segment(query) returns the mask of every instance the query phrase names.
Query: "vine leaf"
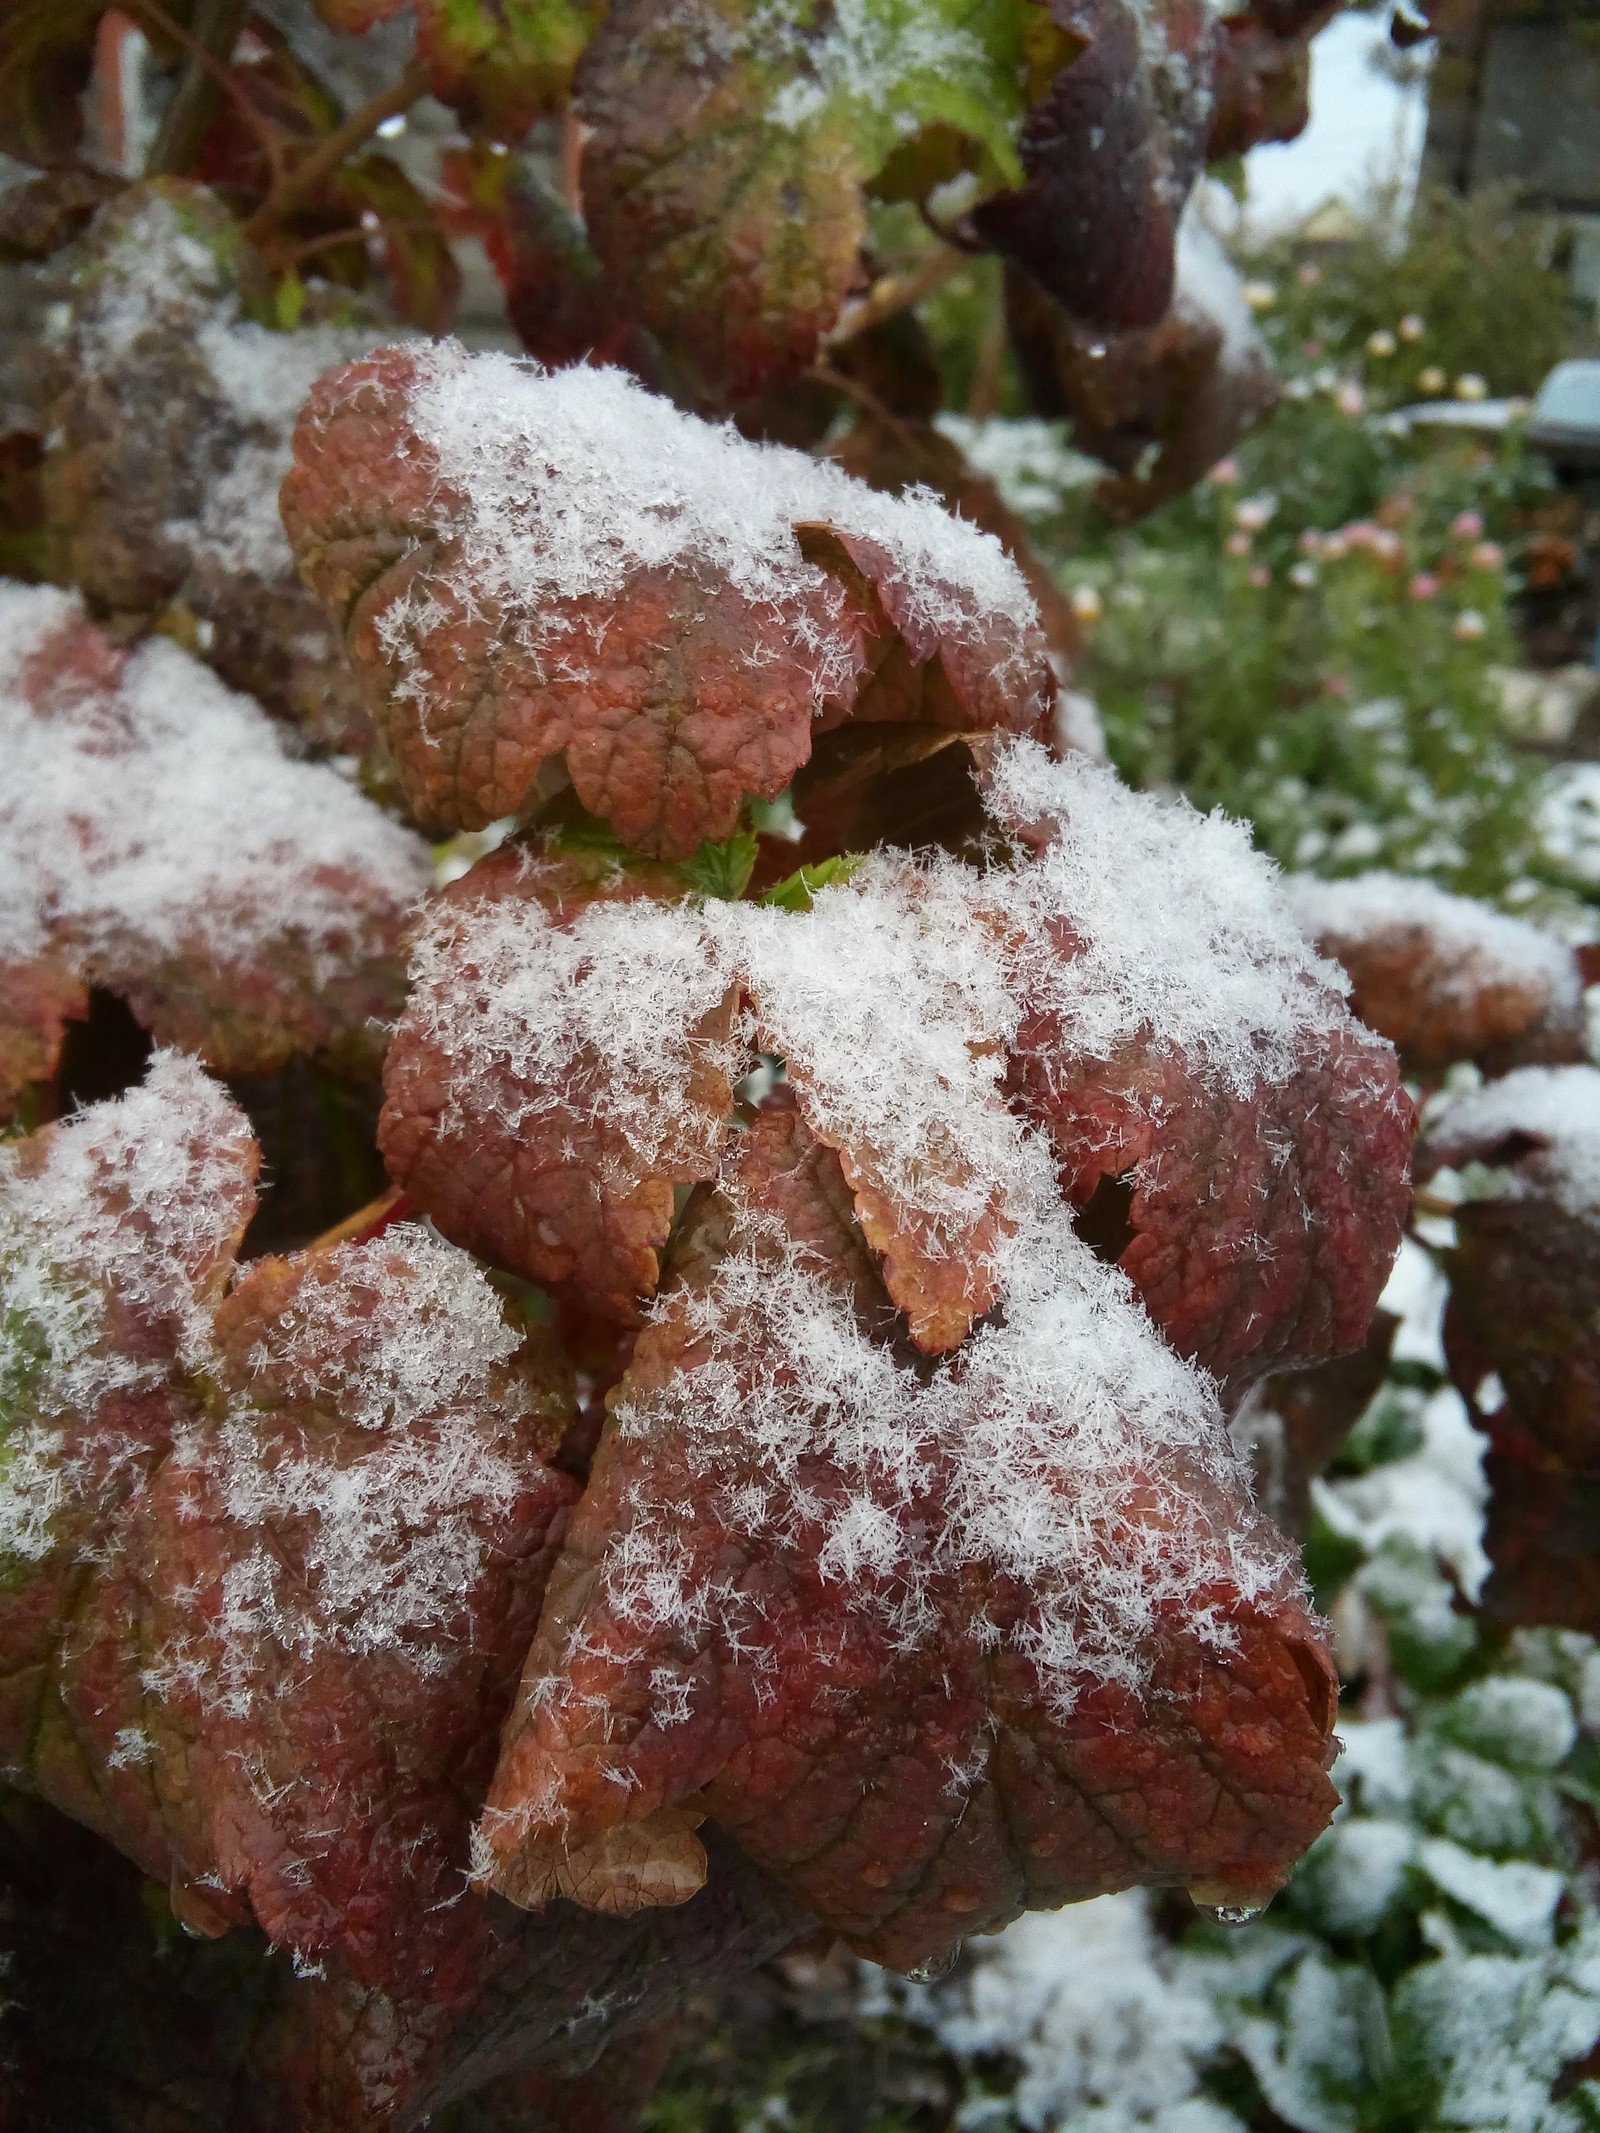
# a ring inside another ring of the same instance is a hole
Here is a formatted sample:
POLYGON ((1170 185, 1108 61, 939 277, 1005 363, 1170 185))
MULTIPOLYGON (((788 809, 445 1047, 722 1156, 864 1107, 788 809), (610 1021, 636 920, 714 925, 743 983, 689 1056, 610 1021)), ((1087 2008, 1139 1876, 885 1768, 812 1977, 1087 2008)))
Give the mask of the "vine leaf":
POLYGON ((1071 420, 1075 444, 1114 470, 1096 489, 1096 501, 1123 523, 1141 518, 1192 486, 1268 415, 1280 397, 1276 370, 1246 305, 1239 276, 1215 237, 1190 213, 1179 226, 1174 297, 1165 318, 1148 329, 1109 336, 1078 324, 1027 276, 1015 270, 1007 277, 1007 314, 1015 349, 1038 411, 1071 420))
POLYGON ((1083 325, 1115 333, 1152 327, 1166 314, 1173 293, 1175 248, 1180 217, 1204 158, 1209 113, 1213 34, 1204 11, 1183 1, 1146 12, 1121 0, 1047 0, 1050 31, 1038 43, 1059 58, 1022 123, 1021 157, 1027 183, 979 203, 968 220, 982 242, 1031 275, 1051 298, 1083 325))
POLYGON ((1351 981, 1352 1008, 1360 1018, 1392 1041, 1413 1073, 1434 1074, 1468 1059, 1492 1077, 1523 1065, 1576 1063, 1586 1058, 1582 971, 1575 951, 1543 930, 1470 899, 1445 893, 1426 883, 1377 872, 1338 883, 1298 879, 1290 885, 1302 922, 1322 953, 1341 964, 1351 981))
POLYGON ((740 0, 704 0, 665 11, 644 0, 612 6, 578 73, 578 107, 590 134, 585 157, 584 202, 591 242, 638 319, 686 363, 709 397, 726 404, 793 378, 807 367, 855 281, 866 225, 862 167, 848 119, 817 92, 812 109, 800 111, 786 54, 765 52, 751 25, 755 11, 740 0), (792 114, 779 102, 786 87, 797 107, 792 114))
POLYGON ((412 1226, 367 1243, 250 1264, 225 1296, 258 1156, 243 1117, 191 1061, 158 1053, 144 1087, 23 1142, 0 1159, 0 1280, 5 1290, 0 1538, 9 1566, 0 1630, 5 1656, 4 1759, 29 1787, 108 1837, 169 1889, 176 1914, 196 1933, 214 1936, 251 1917, 306 1964, 333 1954, 357 1983, 393 1995, 461 1992, 445 1960, 462 1937, 450 1912, 467 1841, 461 1794, 487 1778, 497 1724, 536 1618, 554 1524, 577 1490, 545 1461, 568 1416, 560 1372, 528 1350, 471 1262, 412 1226))
POLYGON ((157 1040, 185 1045, 223 1072, 266 1072, 297 1051, 328 1051, 352 1069, 373 1064, 373 1019, 393 1016, 402 995, 401 938, 409 907, 428 881, 428 852, 330 769, 289 759, 264 713, 164 639, 120 650, 88 622, 77 598, 49 587, 0 586, 0 744, 15 773, 0 800, 0 833, 7 849, 0 908, 13 958, 2 994, 0 1103, 12 1107, 25 1084, 53 1073, 63 1017, 84 1011, 76 988, 87 981, 121 994, 157 1040))
POLYGON ((295 416, 318 375, 370 347, 372 333, 308 322, 294 334, 271 331, 249 314, 267 301, 263 270, 240 243, 232 217, 205 188, 174 180, 131 187, 101 215, 86 241, 56 388, 42 413, 49 440, 43 471, 49 527, 61 553, 60 573, 102 611, 141 631, 156 622, 320 747, 360 756, 372 749, 374 733, 334 632, 297 576, 276 508, 295 416))
POLYGON ((1456 1243, 1447 1256, 1451 1288, 1444 1342, 1451 1375, 1491 1436, 1486 1470, 1493 1492, 1485 1545, 1493 1567, 1482 1602, 1493 1619, 1510 1624, 1551 1623, 1592 1633, 1600 1626, 1600 1582, 1593 1573, 1593 1514, 1600 1495, 1600 1331, 1592 1306, 1600 1267, 1600 1072, 1589 1066, 1527 1067, 1444 1103, 1419 1144, 1419 1175, 1480 1164, 1500 1174, 1498 1192, 1465 1200, 1455 1212, 1456 1243))
POLYGON ((1207 1901, 1261 1901, 1332 1808, 1325 1765, 1334 1700, 1331 1670, 1274 1549, 1196 1414, 1177 1430, 1160 1394, 1119 1427, 1101 1409, 1094 1453, 1059 1373, 1072 1305, 1058 1292, 1048 1334, 1027 1315, 927 1384, 884 1330, 893 1315, 850 1220, 848 1187, 790 1105, 763 1110, 683 1238, 666 1307, 641 1337, 557 1569, 482 1823, 481 1878, 523 1904, 565 1894, 618 1911, 682 1899, 692 1881, 694 1822, 707 1813, 859 1951, 906 1969, 1017 1913, 1140 1881, 1190 1883, 1207 1901), (1036 1537, 1069 1497, 1084 1553, 1038 1555, 1026 1580, 1008 1565, 1004 1518, 1029 1515, 1036 1537), (1025 1407, 1033 1414, 1026 1481, 997 1448, 1025 1407), (1139 1620, 1137 1649, 1097 1650, 1087 1616, 1109 1603, 1099 1623, 1113 1642, 1139 1620), (973 1516, 971 1457, 999 1491, 990 1514, 973 1516), (1044 1372, 1018 1392, 1024 1349, 1044 1372), (1114 1603, 1101 1547, 1118 1557, 1114 1603))
POLYGON ((537 858, 507 847, 446 891, 420 944, 411 998, 387 1060, 379 1142, 395 1182, 451 1238, 541 1285, 578 1294, 588 1312, 630 1324, 655 1288, 675 1209, 675 1188, 714 1175, 734 1098, 729 1040, 734 998, 708 961, 697 974, 693 925, 657 908, 651 898, 684 893, 657 868, 622 869, 607 856, 537 858), (642 983, 659 1013, 674 961, 687 951, 690 998, 681 1042, 631 1053, 615 987, 642 983), (633 912, 645 934, 666 946, 666 967, 623 945, 619 963, 593 929, 579 941, 573 926, 584 912, 603 920, 614 905, 633 912), (495 1003, 494 1042, 469 1002, 495 1003), (572 1047, 553 1059, 550 1038, 563 1027, 572 1047), (509 1033, 520 1020, 532 1025, 521 1047, 509 1033))
POLYGON ((447 350, 396 349, 322 380, 300 423, 281 507, 304 576, 342 626, 414 812, 432 824, 470 827, 534 811, 563 780, 632 847, 671 860, 732 834, 746 795, 775 800, 810 754, 813 730, 858 715, 1037 731, 1049 717, 1055 690, 1026 584, 995 543, 922 499, 887 499, 796 453, 748 444, 653 399, 617 372, 577 369, 544 377, 447 350))

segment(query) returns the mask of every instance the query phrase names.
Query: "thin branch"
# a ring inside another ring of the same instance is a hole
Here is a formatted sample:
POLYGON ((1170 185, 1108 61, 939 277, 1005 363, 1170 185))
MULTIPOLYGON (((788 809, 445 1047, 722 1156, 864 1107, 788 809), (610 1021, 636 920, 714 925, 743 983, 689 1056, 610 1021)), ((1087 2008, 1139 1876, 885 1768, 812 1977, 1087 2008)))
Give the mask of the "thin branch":
POLYGON ((245 19, 246 0, 199 0, 185 67, 164 113, 146 165, 149 174, 179 175, 192 165, 223 100, 216 77, 219 72, 225 75, 245 19))
POLYGON ((279 267, 294 267, 307 258, 322 252, 358 243, 364 246, 372 240, 386 241, 391 235, 438 232, 440 225, 435 217, 381 219, 372 230, 356 223, 293 245, 274 248, 273 260, 279 267))
POLYGON ((847 302, 824 342, 824 347, 837 347, 922 301, 970 263, 965 253, 946 247, 926 257, 911 273, 883 275, 863 297, 847 302))
POLYGON ((1428 1217, 1453 1219, 1459 1214, 1462 1203, 1418 1188, 1412 1194, 1412 1214, 1428 1217))
POLYGON ((909 454, 919 461, 924 457, 923 448, 911 427, 868 387, 848 374, 835 369, 824 360, 811 366, 809 374, 813 379, 851 400, 873 419, 894 435, 909 454))
POLYGON ((229 68, 162 7, 158 0, 126 0, 126 12, 145 19, 188 54, 191 65, 200 67, 234 105, 243 121, 254 133, 275 174, 282 164, 281 133, 252 104, 229 68))
POLYGON ((349 1241, 364 1241, 404 1215, 408 1206, 404 1196, 399 1190, 392 1188, 313 1240, 305 1249, 307 1253, 320 1254, 349 1241))
POLYGON ((270 236, 284 220, 313 196, 352 152, 363 145, 387 119, 404 113, 427 89, 432 76, 426 62, 413 62, 398 81, 354 110, 334 132, 325 137, 299 165, 276 185, 270 196, 244 226, 244 236, 257 243, 270 236))

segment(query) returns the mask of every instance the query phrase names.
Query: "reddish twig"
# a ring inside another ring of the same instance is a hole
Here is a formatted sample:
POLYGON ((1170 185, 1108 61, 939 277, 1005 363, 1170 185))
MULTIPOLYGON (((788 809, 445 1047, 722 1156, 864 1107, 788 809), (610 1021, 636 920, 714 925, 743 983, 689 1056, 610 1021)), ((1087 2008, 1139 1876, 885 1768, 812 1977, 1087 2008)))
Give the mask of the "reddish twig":
POLYGON ((243 227, 245 236, 257 244, 270 237, 286 218, 311 199, 351 153, 371 138, 385 121, 406 111, 427 89, 431 76, 426 63, 414 61, 398 81, 354 110, 334 132, 325 137, 299 165, 275 185, 270 196, 243 227))

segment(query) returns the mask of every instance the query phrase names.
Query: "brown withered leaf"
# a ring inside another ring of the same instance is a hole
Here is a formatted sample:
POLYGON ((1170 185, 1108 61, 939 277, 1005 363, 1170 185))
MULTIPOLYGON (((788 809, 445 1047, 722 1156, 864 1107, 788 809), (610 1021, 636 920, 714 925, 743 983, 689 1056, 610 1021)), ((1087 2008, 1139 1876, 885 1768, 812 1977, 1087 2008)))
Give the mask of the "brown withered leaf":
POLYGON ((352 1070, 368 1072, 403 991, 400 939, 408 909, 430 878, 427 849, 329 768, 291 760, 266 715, 165 639, 122 650, 87 622, 80 601, 51 587, 0 587, 6 650, 0 665, 0 737, 13 774, 0 798, 0 823, 9 862, 0 890, 0 912, 14 953, 29 959, 6 989, 6 1040, 30 1080, 54 1065, 50 1000, 69 975, 118 993, 156 1038, 197 1052, 221 1073, 266 1072, 299 1051, 325 1051, 352 1070))
POLYGON ((1209 231, 1186 222, 1179 236, 1176 290, 1167 316, 1149 329, 1107 337, 1078 325, 1025 275, 1014 271, 1007 277, 1007 310, 1012 339, 1033 402, 1042 414, 1071 421, 1074 443, 1115 471, 1095 489, 1096 502, 1119 522, 1136 521, 1194 485, 1272 410, 1279 396, 1276 371, 1246 308, 1236 272, 1209 231))
POLYGON ((1174 257, 1180 216, 1203 161, 1208 118, 1213 31, 1205 11, 1188 0, 1167 0, 1150 21, 1126 0, 1049 0, 1048 13, 1062 58, 1024 120, 1019 146, 1027 184, 979 203, 968 218, 979 239, 1025 273, 1082 325, 1109 333, 1151 328, 1166 314, 1174 290, 1174 257))
POLYGON ((687 369, 703 400, 719 407, 792 379, 807 368, 856 279, 866 223, 861 164, 847 119, 826 108, 787 124, 773 110, 793 71, 793 55, 766 49, 758 7, 745 0, 699 0, 664 11, 647 0, 613 4, 578 70, 577 107, 588 131, 583 184, 585 219, 594 248, 630 310, 687 369))
POLYGON ((730 835, 746 795, 775 799, 809 757, 813 731, 853 713, 1033 732, 1049 717, 1054 689, 1025 583, 994 545, 925 501, 881 499, 799 455, 744 443, 652 400, 617 372, 507 373, 494 359, 402 348, 324 379, 300 423, 282 511, 304 575, 342 626, 414 811, 428 823, 471 827, 532 810, 564 769, 583 805, 639 850, 675 860, 730 835))
POLYGON ((1353 1012, 1395 1044, 1410 1072, 1430 1076, 1459 1061, 1471 1061, 1492 1077, 1526 1065, 1577 1063, 1586 1057, 1582 969, 1573 949, 1537 927, 1465 897, 1450 895, 1427 884, 1379 873, 1336 882, 1299 879, 1291 887, 1302 922, 1322 953, 1341 964, 1351 981, 1353 1012))
POLYGON ((311 323, 292 335, 271 331, 246 314, 261 271, 242 249, 233 218, 204 188, 170 180, 129 188, 102 213, 85 242, 67 339, 45 415, 44 497, 61 575, 103 610, 138 628, 157 623, 322 748, 360 756, 374 745, 372 726, 333 630, 297 576, 278 516, 277 489, 288 467, 291 424, 317 376, 371 345, 375 334, 311 323))
MULTIPOLYGON (((700 1816, 709 1815, 859 1951, 906 1969, 1034 1904, 1047 1906, 1139 1882, 1190 1884, 1206 1901, 1261 1901, 1327 1817, 1334 1800, 1325 1772, 1335 1693, 1327 1657, 1236 1477, 1203 1427, 1166 1435, 1157 1405, 1129 1418, 1126 1440, 1099 1437, 1090 1468, 1072 1472, 1078 1417, 1040 1414, 1060 1387, 1032 1378, 1031 1513, 1048 1524, 1052 1491, 1070 1499, 1083 1550, 1070 1565, 1041 1546, 1026 1580, 1005 1563, 1013 1501, 977 1534, 963 1460, 976 1457, 994 1482, 986 1403, 1014 1401, 1022 1352, 973 1352, 929 1380, 891 1334, 893 1311, 852 1224, 845 1181, 790 1107, 763 1110, 685 1235, 667 1307, 642 1336, 551 1587, 484 1817, 485 1878, 523 1904, 569 1894, 619 1911, 684 1894, 700 1816), (1115 1554, 1120 1596, 1101 1623, 1115 1647, 1121 1608, 1139 1618, 1138 1661, 1120 1671, 1089 1625, 1115 1554), (1251 1594, 1219 1569, 1228 1548, 1251 1594)), ((992 1336, 1029 1349, 1047 1378, 1069 1336, 1059 1320, 992 1336)))
MULTIPOLYGON (((653 897, 682 897, 681 885, 656 868, 623 869, 608 855, 537 856, 508 847, 481 863, 436 904, 408 1005, 387 1057, 379 1140, 393 1179, 448 1237, 557 1292, 568 1292, 592 1314, 628 1325, 657 1286, 660 1253, 672 1228, 676 1188, 715 1175, 734 1097, 723 1054, 738 996, 712 975, 705 1014, 676 1061, 684 1089, 619 1090, 631 1065, 609 1046, 597 999, 593 1031, 574 1031, 574 1047, 557 1065, 537 1052, 539 1020, 552 1035, 556 1010, 537 995, 541 964, 554 965, 573 919, 598 903, 648 904, 653 897), (490 1002, 531 1024, 525 1062, 472 1017, 490 1002)), ((649 982, 638 960, 587 978, 593 988, 649 982)), ((616 1034, 624 1037, 630 1009, 623 998, 616 1034)))

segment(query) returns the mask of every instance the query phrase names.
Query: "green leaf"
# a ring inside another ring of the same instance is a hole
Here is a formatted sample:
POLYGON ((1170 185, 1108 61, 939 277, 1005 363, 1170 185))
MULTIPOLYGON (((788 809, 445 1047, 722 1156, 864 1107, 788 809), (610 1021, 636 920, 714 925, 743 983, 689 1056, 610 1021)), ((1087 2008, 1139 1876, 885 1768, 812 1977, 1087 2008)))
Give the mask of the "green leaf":
POLYGON ((865 0, 861 6, 837 11, 811 62, 831 104, 850 117, 870 171, 878 171, 904 155, 909 139, 924 129, 966 137, 974 149, 960 167, 975 170, 985 189, 1022 182, 1017 137, 1025 110, 1026 34, 1036 9, 1023 0, 865 0))
POLYGON ((840 854, 811 865, 804 865, 766 891, 761 899, 764 904, 803 913, 810 909, 817 893, 827 887, 848 881, 866 862, 863 854, 840 854))
POLYGON ((434 66, 436 92, 455 108, 470 129, 510 142, 519 139, 536 117, 558 110, 567 98, 575 69, 604 11, 603 0, 421 0, 418 9, 418 53, 434 66))
POLYGON ((703 401, 726 405, 804 372, 856 279, 867 224, 861 185, 865 170, 851 103, 832 92, 813 64, 813 42, 788 10, 756 0, 687 0, 667 11, 651 0, 619 0, 587 54, 578 79, 579 105, 590 134, 584 165, 584 204, 593 247, 635 315, 689 371, 703 401))
POLYGON ((742 896, 754 869, 759 849, 758 839, 752 832, 740 831, 724 843, 703 842, 695 854, 680 870, 686 882, 696 893, 728 900, 738 900, 742 896))

